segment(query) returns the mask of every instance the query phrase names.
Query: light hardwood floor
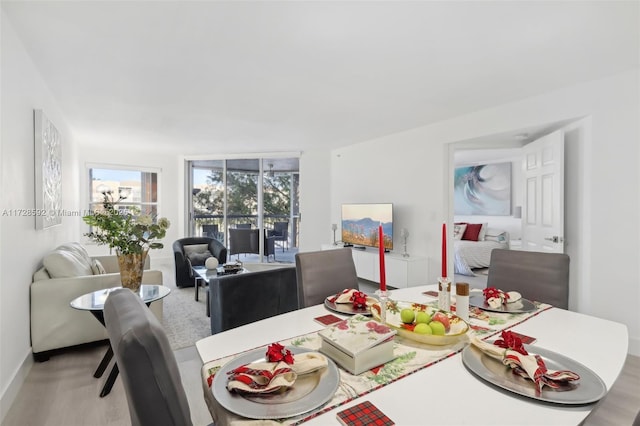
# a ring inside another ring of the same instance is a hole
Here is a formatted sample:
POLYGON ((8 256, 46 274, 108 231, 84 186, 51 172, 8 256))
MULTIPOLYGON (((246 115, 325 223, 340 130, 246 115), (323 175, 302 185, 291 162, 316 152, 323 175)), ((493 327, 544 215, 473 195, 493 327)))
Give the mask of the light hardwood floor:
MULTIPOLYGON (((2 424, 4 426, 110 426, 130 424, 126 398, 121 380, 117 380, 111 393, 102 399, 98 396, 103 380, 93 378, 92 374, 105 350, 105 346, 78 349, 54 356, 47 363, 35 363, 25 382, 2 424)), ((598 403, 594 411, 584 422, 584 426, 617 425, 631 425, 636 412, 640 409, 640 358, 630 355, 620 376, 606 397, 598 403)), ((200 361, 194 346, 175 351, 184 387, 190 405, 194 426, 211 424, 211 418, 204 402, 200 378, 200 361)))

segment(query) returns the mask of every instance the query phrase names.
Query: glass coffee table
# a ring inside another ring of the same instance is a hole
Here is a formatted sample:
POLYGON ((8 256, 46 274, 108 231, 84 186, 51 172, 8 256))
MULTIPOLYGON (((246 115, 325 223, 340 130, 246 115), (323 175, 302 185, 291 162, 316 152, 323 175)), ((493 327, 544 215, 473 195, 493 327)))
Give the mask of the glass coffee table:
POLYGON ((192 267, 195 283, 195 301, 199 301, 199 291, 201 284, 205 289, 207 298, 206 299, 206 312, 208 318, 210 315, 210 307, 209 292, 207 287, 210 283, 210 280, 230 275, 249 272, 248 270, 243 267, 232 272, 226 271, 224 267, 221 265, 214 269, 208 269, 203 266, 196 266, 192 267))
MULTIPOLYGON (((112 287, 114 288, 104 289, 88 293, 78 297, 70 302, 71 307, 78 310, 89 311, 105 327, 104 314, 104 304, 110 292, 123 287, 112 287)), ((137 293, 148 307, 153 302, 161 299, 167 296, 171 291, 168 287, 161 285, 142 285, 137 293)), ((112 387, 119 373, 118 367, 115 363, 100 393, 100 397, 103 397, 110 393, 112 387)), ((113 349, 109 343, 109 347, 94 374, 94 378, 100 378, 106 369, 113 356, 113 349)))

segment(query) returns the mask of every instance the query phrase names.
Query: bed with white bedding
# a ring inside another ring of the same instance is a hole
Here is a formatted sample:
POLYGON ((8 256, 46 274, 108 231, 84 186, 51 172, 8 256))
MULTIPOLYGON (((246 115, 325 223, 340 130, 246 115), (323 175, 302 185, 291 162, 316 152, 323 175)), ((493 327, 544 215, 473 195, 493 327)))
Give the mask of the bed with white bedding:
POLYGON ((461 240, 454 240, 454 267, 455 273, 470 276, 476 276, 471 269, 480 268, 485 268, 489 266, 491 254, 491 251, 496 248, 505 249, 509 249, 509 236, 507 232, 503 230, 488 228, 483 241, 461 240))

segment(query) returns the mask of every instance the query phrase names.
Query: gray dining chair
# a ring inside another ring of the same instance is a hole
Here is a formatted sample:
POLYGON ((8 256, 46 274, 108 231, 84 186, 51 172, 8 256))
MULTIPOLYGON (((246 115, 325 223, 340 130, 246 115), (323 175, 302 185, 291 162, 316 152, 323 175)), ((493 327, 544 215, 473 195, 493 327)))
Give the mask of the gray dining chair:
POLYGON ((350 248, 342 248, 329 250, 299 253, 295 255, 298 292, 299 304, 301 308, 319 304, 324 302, 325 298, 346 289, 358 289, 358 280, 352 254, 350 248))
POLYGON ((487 282, 487 287, 494 287, 506 291, 518 291, 525 299, 546 303, 562 309, 568 309, 569 291, 569 266, 570 260, 568 255, 560 253, 548 253, 516 250, 494 249, 491 253, 487 282))
POLYGON ((109 293, 104 308, 104 318, 108 336, 124 386, 127 398, 132 425, 177 426, 192 425, 189 406, 183 386, 175 357, 161 323, 144 304, 139 296, 128 289, 118 289, 109 293))

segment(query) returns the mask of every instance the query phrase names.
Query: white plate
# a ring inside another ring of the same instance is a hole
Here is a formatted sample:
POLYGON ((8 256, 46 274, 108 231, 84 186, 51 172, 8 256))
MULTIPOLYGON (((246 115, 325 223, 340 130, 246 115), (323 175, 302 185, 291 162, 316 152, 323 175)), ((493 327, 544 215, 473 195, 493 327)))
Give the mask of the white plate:
POLYGON ((507 391, 536 400, 563 405, 584 405, 594 403, 606 395, 606 385, 599 376, 585 366, 569 358, 555 352, 531 345, 524 345, 528 353, 540 355, 549 369, 558 370, 569 370, 577 373, 580 377, 579 381, 571 382, 559 389, 555 389, 545 386, 538 395, 533 381, 514 374, 511 368, 503 364, 499 361, 485 354, 473 345, 468 345, 462 352, 462 361, 466 368, 479 378, 507 391))
MULTIPOLYGON (((263 347, 236 357, 220 368, 214 377, 211 390, 215 399, 226 409, 241 416, 253 419, 280 419, 300 415, 312 410, 328 402, 333 396, 337 390, 340 379, 339 372, 334 362, 327 358, 328 363, 327 367, 298 377, 292 387, 284 391, 265 394, 242 394, 227 391, 228 372, 242 365, 264 360, 267 348, 263 347)), ((287 347, 294 354, 309 352, 309 350, 295 347, 287 347)))

